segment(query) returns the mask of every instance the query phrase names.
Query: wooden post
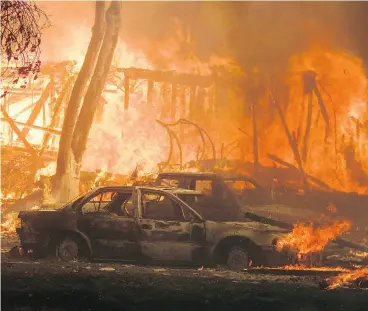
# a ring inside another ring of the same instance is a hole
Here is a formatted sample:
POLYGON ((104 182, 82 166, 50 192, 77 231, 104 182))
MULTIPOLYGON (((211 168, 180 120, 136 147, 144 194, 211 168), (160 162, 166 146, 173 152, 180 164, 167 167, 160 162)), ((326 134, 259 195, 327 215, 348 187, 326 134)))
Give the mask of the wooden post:
MULTIPOLYGON (((75 76, 70 76, 59 95, 58 99, 57 99, 54 107, 53 108, 53 113, 51 119, 50 125, 49 126, 50 128, 54 128, 57 124, 60 112, 62 105, 66 98, 69 90, 72 88, 73 83, 75 80, 75 76)), ((43 138, 43 141, 41 150, 39 154, 40 157, 45 151, 48 145, 48 143, 51 137, 51 133, 47 131, 43 138)))
MULTIPOLYGON (((42 109, 42 108, 49 97, 52 87, 53 83, 52 80, 51 80, 46 87, 40 98, 36 104, 28 119, 26 123, 28 125, 33 125, 38 116, 42 109)), ((24 127, 21 132, 24 137, 26 137, 30 129, 29 127, 24 127)))
POLYGON ((126 111, 129 107, 130 88, 130 80, 129 76, 125 73, 124 86, 125 93, 124 98, 124 110, 126 111))

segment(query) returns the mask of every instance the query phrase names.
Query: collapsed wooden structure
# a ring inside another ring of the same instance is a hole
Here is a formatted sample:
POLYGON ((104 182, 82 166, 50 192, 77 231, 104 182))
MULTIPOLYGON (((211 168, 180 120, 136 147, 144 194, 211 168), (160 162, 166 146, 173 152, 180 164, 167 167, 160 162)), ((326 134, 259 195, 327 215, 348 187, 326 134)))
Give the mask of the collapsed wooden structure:
MULTIPOLYGON (((2 99, 3 102, 1 106, 3 128, 2 133, 2 147, 7 148, 13 148, 24 151, 37 158, 53 161, 57 155, 58 143, 56 137, 60 135, 66 107, 76 76, 72 70, 73 62, 63 62, 44 66, 38 79, 34 81, 30 80, 26 88, 20 88, 14 87, 8 91, 8 95, 2 99), (41 144, 32 144, 27 137, 31 129, 44 133, 41 144), (32 102, 15 113, 11 113, 11 106, 31 96, 32 102), (19 120, 19 116, 30 113, 26 122, 19 120), (40 118, 42 114, 42 124, 36 124, 36 119, 40 118), (52 112, 48 117, 46 113, 47 107, 52 112), (37 102, 32 99, 38 97, 37 102)), ((190 89, 189 107, 193 107, 203 96, 203 91, 208 88, 214 87, 215 98, 220 97, 220 93, 226 93, 225 89, 235 84, 241 84, 242 81, 229 77, 220 77, 215 74, 207 76, 192 74, 183 74, 172 71, 167 72, 134 68, 116 68, 112 70, 104 93, 117 93, 121 92, 124 96, 123 104, 125 109, 129 108, 131 94, 134 90, 136 81, 147 80, 147 89, 146 100, 148 105, 152 104, 152 97, 154 85, 158 83, 161 84, 161 88, 170 90, 171 96, 166 107, 170 120, 174 121, 178 116, 182 118, 185 112, 185 106, 178 113, 176 106, 179 100, 182 106, 187 105, 186 100, 183 96, 179 97, 178 89, 190 89), (112 90, 111 85, 116 86, 112 90)), ((218 99, 215 104, 220 105, 218 99)), ((103 98, 102 102, 106 102, 103 98)))
MULTIPOLYGON (((201 142, 209 146, 209 152, 205 157, 202 145, 202 152, 194 161, 201 161, 203 169, 213 169, 216 165, 217 158, 220 153, 223 161, 222 153, 217 150, 209 135, 197 124, 200 120, 221 118, 222 114, 228 107, 230 90, 247 89, 244 104, 250 111, 249 119, 253 121, 253 133, 249 134, 239 129, 253 140, 253 163, 243 163, 247 168, 251 165, 253 169, 246 170, 251 174, 262 171, 258 154, 257 115, 256 104, 259 98, 266 90, 256 78, 247 79, 233 75, 219 68, 213 70, 211 75, 185 74, 174 71, 167 71, 149 70, 137 68, 112 68, 104 92, 105 97, 109 93, 119 94, 123 96, 122 105, 125 110, 129 109, 131 102, 131 97, 139 83, 143 81, 146 85, 145 100, 148 106, 154 104, 154 89, 159 89, 162 102, 163 117, 167 122, 158 121, 168 132, 170 139, 170 148, 168 160, 160 165, 160 169, 170 168, 170 163, 177 161, 175 168, 183 169, 187 163, 183 163, 180 138, 170 128, 179 123, 189 124, 196 129, 201 142), (179 160, 172 157, 174 144, 179 151, 179 160), (212 105, 205 110, 204 101, 212 105)), ((2 148, 31 154, 40 169, 45 163, 55 161, 57 157, 58 142, 68 101, 76 76, 73 70, 74 62, 63 62, 44 65, 37 80, 30 80, 26 88, 19 88, 15 87, 8 91, 8 95, 2 99, 1 109, 2 115, 2 148), (35 144, 29 140, 30 129, 42 133, 42 142, 35 144), (15 113, 11 112, 11 106, 27 98, 32 98, 32 102, 27 104, 15 113), (29 113, 26 121, 19 120, 19 116, 29 113), (42 117, 42 124, 35 123, 42 117), (46 109, 52 112, 47 114, 46 109)), ((304 140, 300 149, 297 144, 297 138, 294 133, 290 131, 286 122, 283 110, 270 91, 270 100, 283 125, 288 140, 296 161, 296 167, 271 154, 268 155, 271 160, 281 166, 288 169, 288 175, 303 181, 305 190, 309 187, 307 182, 311 182, 326 190, 331 190, 326 184, 304 171, 304 164, 308 152, 312 95, 315 94, 326 125, 326 137, 329 131, 329 119, 320 92, 315 83, 315 74, 307 71, 300 81, 304 81, 304 92, 308 101, 307 105, 308 111, 307 128, 305 133, 296 133, 304 140)), ((103 106, 107 101, 103 98, 100 105, 103 106)), ((240 148, 237 144, 233 148, 240 148)))

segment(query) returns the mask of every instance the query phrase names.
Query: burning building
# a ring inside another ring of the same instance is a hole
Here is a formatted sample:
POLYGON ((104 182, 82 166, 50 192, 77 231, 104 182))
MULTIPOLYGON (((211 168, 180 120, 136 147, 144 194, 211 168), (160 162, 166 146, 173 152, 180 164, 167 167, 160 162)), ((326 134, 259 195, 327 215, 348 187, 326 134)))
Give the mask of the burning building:
MULTIPOLYGON (((331 191, 366 193, 368 181, 367 79, 363 60, 355 44, 345 41, 347 30, 342 19, 344 8, 336 5, 327 13, 327 4, 315 7, 314 16, 307 4, 274 7, 280 15, 273 14, 268 6, 261 4, 174 4, 129 4, 123 8, 123 21, 121 33, 105 88, 97 109, 82 162, 82 171, 96 174, 85 173, 91 185, 108 171, 118 184, 132 174, 155 173, 165 170, 218 170, 235 172, 252 176, 268 187, 278 191, 284 186, 293 187, 300 195, 311 187, 331 191), (160 14, 172 17, 153 27, 149 24, 160 14), (198 23, 213 27, 208 32, 208 42, 203 45, 204 33, 198 23), (131 13, 146 9, 146 13, 139 17, 131 13), (336 32, 341 34, 342 43, 336 44, 336 32), (324 22, 326 16, 331 17, 329 28, 324 22), (147 30, 143 33, 136 27, 137 23, 147 30), (291 16, 282 11, 286 8, 295 14, 291 16), (287 31, 287 25, 293 23, 295 29, 287 31), (280 26, 272 29, 273 22, 281 22, 280 26), (230 23, 244 19, 244 25, 230 23), (256 16, 263 16, 264 22, 258 22, 256 16), (273 36, 261 35, 267 29, 273 36), (240 31, 244 31, 244 39, 240 41, 240 31), (283 46, 275 44, 282 39, 283 46), (253 43, 244 48, 244 42, 253 43), (325 32, 319 31, 325 25, 325 32)), ((83 62, 90 36, 94 3, 44 3, 40 6, 56 18, 66 6, 74 7, 65 17, 64 22, 44 30, 44 37, 41 72, 35 77, 30 77, 26 88, 14 82, 7 95, 2 98, 2 125, 3 183, 2 196, 7 199, 23 197, 41 186, 33 184, 35 176, 54 175, 61 131, 72 88, 83 62), (16 186, 10 177, 20 164, 14 165, 14 153, 27 165, 17 170, 26 175, 21 186, 16 186), (86 12, 82 20, 76 17, 81 5, 86 12)))

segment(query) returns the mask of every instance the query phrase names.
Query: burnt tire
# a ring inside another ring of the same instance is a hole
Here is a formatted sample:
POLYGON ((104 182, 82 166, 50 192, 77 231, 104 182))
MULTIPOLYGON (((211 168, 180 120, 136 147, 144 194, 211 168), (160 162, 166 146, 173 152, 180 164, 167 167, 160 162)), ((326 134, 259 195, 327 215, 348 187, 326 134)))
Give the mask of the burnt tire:
POLYGON ((56 257, 61 260, 68 262, 77 260, 78 259, 78 255, 80 255, 80 248, 77 241, 76 242, 73 238, 67 237, 66 238, 62 238, 59 242, 56 247, 56 257))
POLYGON ((244 248, 236 246, 231 248, 230 249, 228 253, 227 260, 226 262, 229 269, 233 271, 237 271, 238 272, 243 270, 244 269, 248 268, 250 262, 250 258, 249 258, 247 253, 244 248))

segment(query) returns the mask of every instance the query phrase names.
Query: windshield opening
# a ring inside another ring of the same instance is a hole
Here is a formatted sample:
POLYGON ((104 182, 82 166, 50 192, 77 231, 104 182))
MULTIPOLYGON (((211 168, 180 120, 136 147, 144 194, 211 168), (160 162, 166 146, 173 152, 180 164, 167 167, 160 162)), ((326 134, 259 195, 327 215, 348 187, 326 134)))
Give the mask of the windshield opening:
POLYGON ((62 208, 66 208, 67 206, 71 205, 72 208, 75 208, 76 203, 78 203, 82 198, 91 193, 92 193, 93 190, 90 191, 82 193, 75 197, 73 199, 66 203, 64 205, 62 208))

